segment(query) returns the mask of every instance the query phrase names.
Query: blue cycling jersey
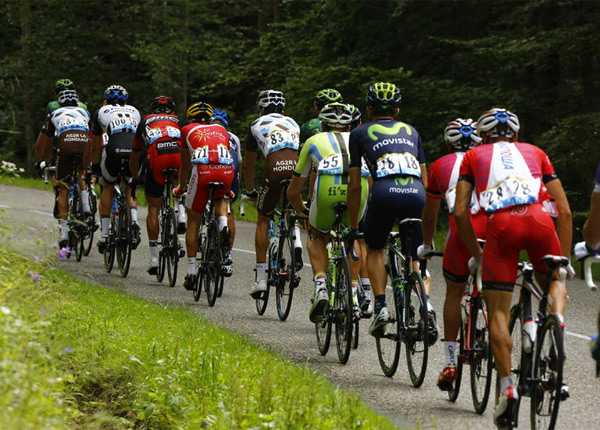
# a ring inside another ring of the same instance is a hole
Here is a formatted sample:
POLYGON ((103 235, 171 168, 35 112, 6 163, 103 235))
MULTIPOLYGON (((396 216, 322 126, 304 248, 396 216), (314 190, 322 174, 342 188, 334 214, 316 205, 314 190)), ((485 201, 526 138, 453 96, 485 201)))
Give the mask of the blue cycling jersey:
POLYGON ((361 156, 365 159, 374 180, 389 176, 403 175, 421 178, 421 165, 426 162, 420 135, 413 127, 405 123, 389 119, 383 119, 367 123, 353 130, 350 135, 350 150, 351 168, 361 168, 361 156))

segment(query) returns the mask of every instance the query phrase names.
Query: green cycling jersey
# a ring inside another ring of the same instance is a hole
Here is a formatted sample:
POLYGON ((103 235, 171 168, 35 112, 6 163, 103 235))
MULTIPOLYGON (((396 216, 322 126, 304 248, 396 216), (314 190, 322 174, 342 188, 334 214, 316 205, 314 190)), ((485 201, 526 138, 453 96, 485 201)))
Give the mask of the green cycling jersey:
POLYGON ((313 118, 303 123, 300 128, 300 145, 302 145, 311 137, 317 134, 322 132, 321 121, 317 118, 313 118))

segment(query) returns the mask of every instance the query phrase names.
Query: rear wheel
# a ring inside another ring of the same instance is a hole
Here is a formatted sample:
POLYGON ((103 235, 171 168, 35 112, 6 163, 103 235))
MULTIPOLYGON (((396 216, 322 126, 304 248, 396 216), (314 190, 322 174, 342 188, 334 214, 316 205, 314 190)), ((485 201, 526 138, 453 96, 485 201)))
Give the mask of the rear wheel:
POLYGON ((399 362, 401 347, 399 321, 400 316, 398 312, 399 300, 400 300, 398 287, 393 285, 390 289, 386 287, 386 301, 389 307, 391 318, 390 322, 386 325, 382 333, 376 337, 376 341, 377 353, 381 369, 386 376, 391 377, 395 374, 399 362))
POLYGON ((559 321, 555 315, 549 315, 545 321, 535 345, 535 354, 533 374, 533 383, 531 401, 531 429, 555 429, 560 403, 562 399, 564 355, 563 330, 559 321))
POLYGON ((470 356, 470 370, 472 399, 475 410, 478 414, 483 414, 487 406, 491 387, 491 383, 493 371, 493 359, 490 340, 488 316, 484 302, 480 296, 472 298, 471 313, 471 335, 470 344, 472 349, 470 356))
POLYGON ((427 368, 429 339, 428 318, 427 306, 424 285, 420 273, 414 270, 410 275, 405 286, 407 304, 406 305, 407 312, 406 319, 408 328, 405 341, 406 349, 406 355, 409 373, 413 386, 420 387, 423 383, 427 368))
POLYGON ((218 227, 216 222, 212 222, 208 225, 207 232, 207 237, 205 247, 204 259, 202 265, 201 279, 205 290, 207 294, 207 301, 210 307, 213 307, 216 301, 221 276, 221 265, 222 259, 218 227))
POLYGON ((344 258, 337 259, 336 272, 336 280, 334 304, 334 316, 335 332, 338 356, 339 360, 342 364, 346 364, 349 358, 352 343, 353 321, 353 312, 352 291, 350 271, 348 261, 344 258))
POLYGON ((93 245, 94 233, 97 227, 96 221, 97 207, 97 199, 95 193, 90 191, 89 195, 89 199, 91 214, 86 220, 87 228, 84 240, 84 255, 88 256, 90 252, 93 245))
POLYGON ((461 320, 459 334, 457 341, 458 354, 456 358, 456 369, 457 373, 456 378, 454 385, 451 390, 448 391, 448 397, 451 402, 455 402, 459 396, 461 384, 462 375, 463 367, 463 361, 465 356, 464 343, 464 327, 461 320))
POLYGON ((177 221, 175 213, 171 209, 169 218, 165 224, 166 230, 165 238, 167 243, 165 257, 165 263, 170 287, 174 287, 176 283, 177 277, 179 257, 177 230, 177 221))
POLYGON ((295 256, 292 238, 287 235, 279 237, 279 243, 277 259, 278 263, 277 268, 276 303, 278 315, 281 321, 285 321, 289 314, 291 306, 296 279, 295 268, 295 256))
POLYGON ((168 228, 167 223, 165 222, 163 209, 161 208, 159 217, 160 221, 160 242, 159 259, 157 271, 156 276, 158 282, 162 282, 164 278, 166 269, 166 253, 165 244, 167 241, 167 235, 166 235, 168 228))
POLYGON ((106 243, 104 251, 104 260, 105 270, 109 273, 113 270, 115 255, 116 225, 117 221, 117 217, 113 214, 110 218, 111 218, 111 222, 109 236, 106 243))
POLYGON ((123 205, 120 209, 119 221, 117 225, 116 255, 119 269, 122 277, 126 277, 129 271, 131 259, 131 247, 133 236, 131 226, 131 221, 129 208, 127 206, 123 205))
POLYGON ((72 199, 72 208, 70 208, 69 232, 69 236, 72 250, 75 254, 77 262, 81 261, 84 251, 84 237, 86 228, 81 201, 77 191, 72 199))
POLYGON ((201 261, 197 269, 196 277, 196 281, 194 285, 193 294, 194 300, 198 301, 201 296, 201 293, 203 288, 202 281, 203 262, 205 261, 205 244, 206 240, 205 233, 203 230, 203 227, 201 227, 198 237, 198 249, 200 253, 201 261))

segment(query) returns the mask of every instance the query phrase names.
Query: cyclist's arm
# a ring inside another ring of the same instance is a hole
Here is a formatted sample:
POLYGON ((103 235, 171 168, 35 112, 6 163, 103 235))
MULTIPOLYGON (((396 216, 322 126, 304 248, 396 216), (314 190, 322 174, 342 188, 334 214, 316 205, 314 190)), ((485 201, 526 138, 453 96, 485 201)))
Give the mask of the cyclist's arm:
POLYGON ((351 167, 349 172, 348 195, 348 211, 350 218, 350 227, 357 230, 359 221, 358 216, 360 207, 362 187, 361 180, 361 167, 351 167))
POLYGON ((45 135, 41 130, 36 140, 35 145, 35 158, 38 163, 44 160, 44 149, 45 135))
POLYGON ((478 243, 471 223, 470 214, 470 208, 471 198, 474 186, 471 182, 461 177, 457 183, 456 196, 454 211, 454 217, 458 231, 466 246, 474 257, 480 257, 482 254, 482 249, 478 243))
POLYGON ((592 192, 590 210, 588 218, 585 223, 583 229, 583 236, 586 243, 590 248, 597 249, 600 244, 600 192, 592 192))
POLYGON ((426 245, 430 245, 432 244, 440 206, 441 202, 441 199, 435 199, 427 196, 424 208, 423 207, 422 218, 423 244, 426 245))
POLYGON ((572 237, 572 215, 568 201, 560 180, 558 178, 551 180, 545 184, 549 193, 555 200, 558 214, 557 219, 557 232, 561 245, 562 254, 567 257, 571 255, 572 237))
POLYGON ((141 150, 133 149, 130 154, 129 163, 129 167, 131 174, 134 179, 138 179, 139 173, 140 161, 142 152, 141 150))
POLYGON ((255 190, 254 177, 254 168, 257 155, 257 152, 247 149, 245 154, 244 171, 244 176, 245 180, 246 188, 249 191, 255 190))
POLYGON ((56 129, 51 121, 47 119, 45 126, 45 130, 43 138, 43 145, 42 150, 43 158, 47 163, 52 161, 54 157, 54 137, 56 129))
POLYGON ((290 203, 293 207, 296 212, 304 212, 306 208, 302 196, 301 192, 303 186, 306 181, 306 178, 294 173, 290 183, 287 190, 287 196, 290 203))
POLYGON ((428 182, 427 169, 425 164, 421 164, 420 166, 421 170, 421 175, 422 181, 424 188, 427 188, 428 182))
MULTIPOLYGON (((186 189, 187 185, 188 177, 192 166, 191 161, 191 155, 190 151, 185 144, 181 144, 180 146, 181 162, 179 172, 179 182, 178 187, 181 189, 186 189)), ((150 172, 147 174, 151 174, 150 172)))

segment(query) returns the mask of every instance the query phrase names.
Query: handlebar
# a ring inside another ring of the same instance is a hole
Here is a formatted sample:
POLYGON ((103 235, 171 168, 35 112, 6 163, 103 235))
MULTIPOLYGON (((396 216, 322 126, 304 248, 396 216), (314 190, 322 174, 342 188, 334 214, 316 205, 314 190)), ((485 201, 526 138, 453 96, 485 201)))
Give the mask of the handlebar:
POLYGON ((49 179, 48 176, 48 172, 51 171, 56 171, 56 167, 51 165, 48 165, 44 167, 43 171, 44 183, 47 184, 48 184, 49 179))
POLYGON ((255 200, 254 198, 250 197, 244 192, 241 195, 240 200, 240 204, 239 208, 240 214, 242 217, 245 217, 245 202, 247 201, 251 201, 255 200))
POLYGON ((584 280, 586 284, 591 291, 597 291, 598 288, 594 282, 592 272, 592 264, 600 262, 600 255, 591 255, 583 258, 583 269, 582 269, 584 280))
POLYGON ((348 254, 350 254, 352 259, 357 262, 359 258, 354 248, 354 243, 356 239, 359 239, 364 238, 364 233, 360 232, 362 233, 358 233, 356 237, 348 241, 348 254))

